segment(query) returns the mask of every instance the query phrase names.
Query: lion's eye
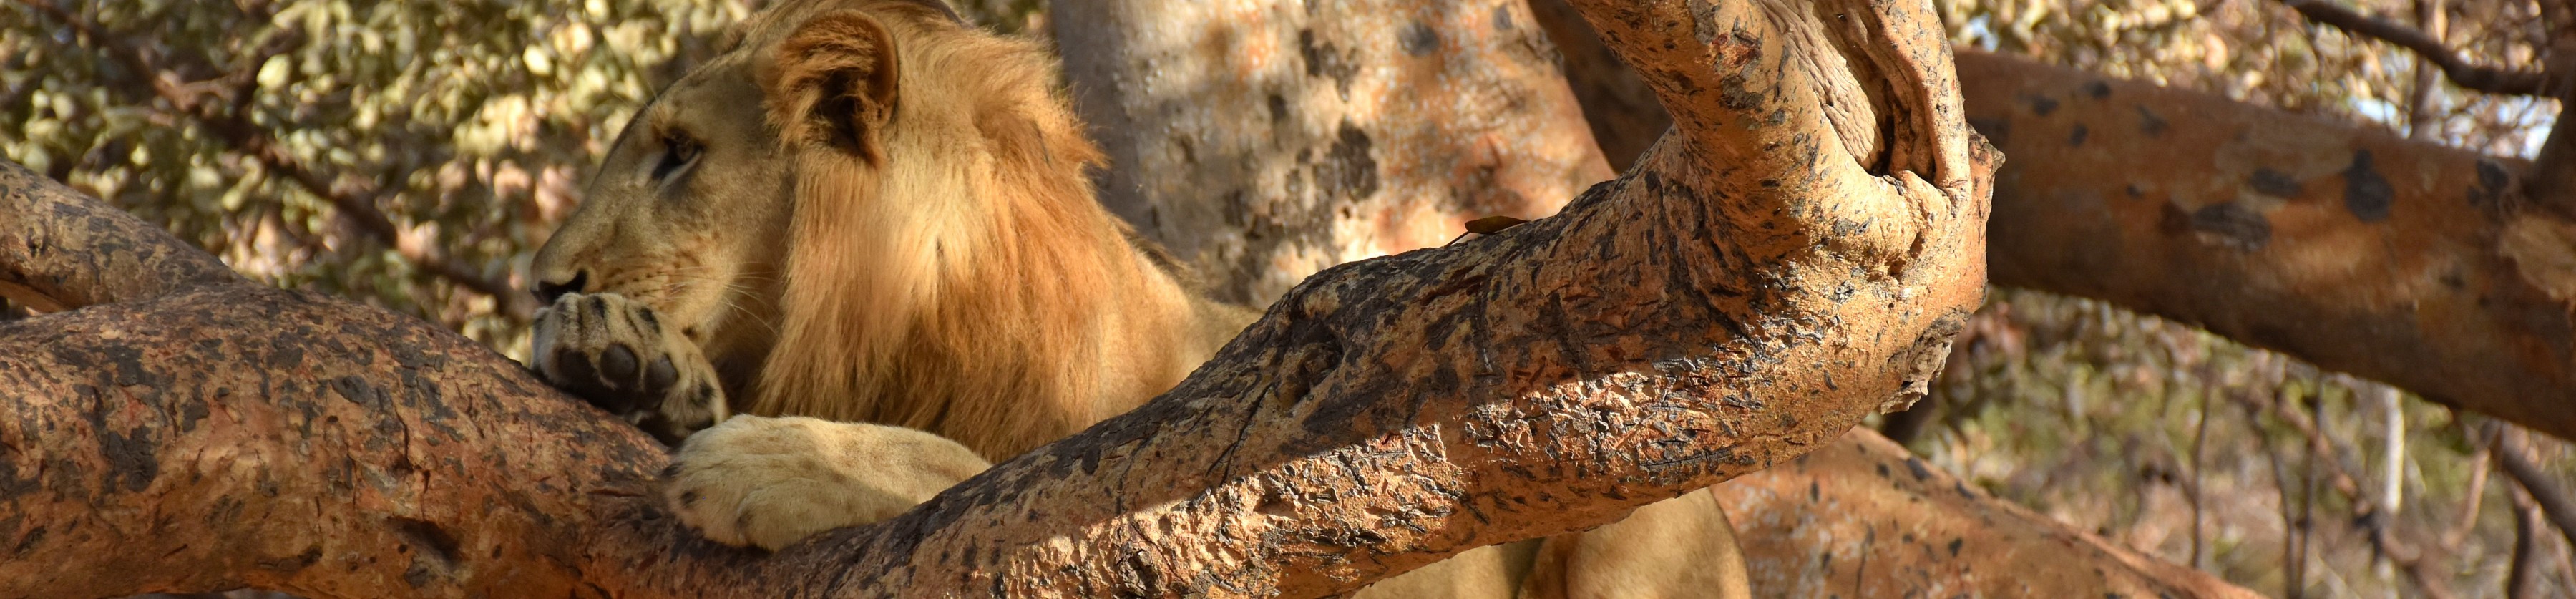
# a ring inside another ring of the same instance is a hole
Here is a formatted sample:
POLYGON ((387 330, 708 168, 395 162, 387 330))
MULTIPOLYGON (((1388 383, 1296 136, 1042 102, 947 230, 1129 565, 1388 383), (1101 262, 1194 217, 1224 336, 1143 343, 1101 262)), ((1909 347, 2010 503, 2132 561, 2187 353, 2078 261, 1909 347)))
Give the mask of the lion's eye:
POLYGON ((673 176, 693 163, 699 156, 702 149, 695 138, 681 132, 674 131, 665 134, 663 141, 664 150, 659 161, 653 169, 652 178, 657 181, 667 181, 673 176))

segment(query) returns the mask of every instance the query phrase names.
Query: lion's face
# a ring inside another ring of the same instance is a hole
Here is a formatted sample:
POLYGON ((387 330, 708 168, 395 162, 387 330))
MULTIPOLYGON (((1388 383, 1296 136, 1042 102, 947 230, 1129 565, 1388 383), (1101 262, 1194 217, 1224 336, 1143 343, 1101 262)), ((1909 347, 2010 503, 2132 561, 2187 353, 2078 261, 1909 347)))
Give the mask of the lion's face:
MULTIPOLYGON (((642 314, 628 330, 686 337, 719 375, 725 398, 704 392, 633 401, 584 397, 640 422, 662 415, 682 437, 727 412, 878 421, 932 430, 1001 456, 1105 417, 1169 386, 1214 347, 1187 332, 1195 310, 1186 292, 1093 197, 1086 171, 1103 158, 1054 88, 1055 68, 1038 44, 990 35, 964 22, 937 0, 807 0, 777 5, 738 27, 733 47, 669 87, 628 126, 595 175, 586 200, 540 252, 533 269, 539 296, 616 293, 642 314)), ((599 377, 652 381, 661 356, 619 350, 659 346, 584 329, 573 349, 598 349, 599 377)), ((542 335, 539 370, 584 380, 585 368, 548 369, 542 335)))
MULTIPOLYGON (((539 251, 532 268, 536 296, 549 305, 565 294, 617 294, 649 311, 655 323, 702 348, 734 395, 743 392, 787 327, 821 304, 841 309, 876 302, 850 296, 852 272, 926 272, 922 269, 882 268, 880 256, 904 256, 923 244, 895 241, 891 235, 852 235, 852 231, 923 219, 917 214, 889 213, 879 173, 890 168, 887 141, 897 98, 895 43, 884 18, 901 19, 916 32, 920 21, 954 26, 955 17, 940 4, 915 0, 822 0, 785 5, 761 14, 735 29, 727 50, 667 87, 629 122, 594 174, 585 200, 539 251), (810 281, 802 288, 789 283, 799 271, 810 281)), ((907 158, 911 184, 895 186, 919 194, 953 185, 917 183, 943 159, 907 158)), ((705 406, 660 406, 649 403, 611 408, 706 413, 705 406)))
POLYGON ((584 202, 537 254, 533 269, 542 301, 566 292, 622 294, 653 309, 665 325, 676 326, 691 340, 710 348, 764 346, 765 324, 776 314, 780 268, 786 251, 791 187, 776 134, 762 122, 761 93, 745 64, 750 56, 738 50, 704 65, 673 84, 630 121, 592 179, 584 202))

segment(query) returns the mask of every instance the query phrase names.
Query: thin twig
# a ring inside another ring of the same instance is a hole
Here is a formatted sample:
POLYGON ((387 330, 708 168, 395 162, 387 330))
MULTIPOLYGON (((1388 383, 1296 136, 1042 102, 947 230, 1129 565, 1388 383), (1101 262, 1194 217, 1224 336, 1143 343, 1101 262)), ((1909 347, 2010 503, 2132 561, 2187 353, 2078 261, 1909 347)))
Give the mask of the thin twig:
POLYGON ((2542 533, 2538 529, 2545 524, 2537 504, 2519 488, 2508 488, 2507 493, 2512 501, 2516 538, 2511 555, 2510 567, 2504 583, 2504 595, 2510 599, 2522 599, 2539 596, 2540 582, 2539 574, 2542 533))
MULTIPOLYGON (((2367 527, 2368 538, 2378 552, 2400 568, 2426 597, 2445 599, 2457 596, 2448 588, 2447 577, 2436 565, 2427 548, 2415 546, 2402 540, 2396 529, 2397 522, 2384 513, 2340 459, 2340 452, 2309 415, 2290 406, 2296 402, 2285 389, 2266 408, 2276 417, 2304 437, 2312 457, 2312 470, 2323 476, 2327 485, 2345 496, 2352 507, 2352 521, 2367 527)), ((2252 402, 2251 397, 2237 396, 2238 401, 2252 402)))
POLYGON ((2454 409, 2452 425, 2461 435, 2472 440, 2473 453, 2468 460, 2470 477, 2461 510, 2452 527, 2441 535, 2440 542, 2446 551, 2456 551, 2474 533, 2482 507, 2484 490, 2488 483, 2494 445, 2497 441, 2496 435, 2491 434, 2491 427, 2470 426, 2461 419, 2464 413, 2454 409))
POLYGON ((2523 429, 2498 423, 2503 429, 2499 436, 2498 449, 2493 455, 2502 470, 2532 497, 2549 521, 2572 546, 2576 546, 2576 501, 2572 501, 2567 491, 2560 487, 2529 458, 2530 445, 2527 432, 2523 429))
POLYGON ((2279 0, 2282 4, 2295 10, 2310 21, 2331 26, 2346 33, 2394 44, 2411 50, 2439 67, 2453 83, 2467 89, 2498 94, 2525 95, 2542 95, 2546 90, 2547 76, 2541 72, 2513 70, 2492 66, 2471 64, 2438 40, 2416 29, 2317 0, 2279 0))
MULTIPOLYGON (((2205 513, 2204 507, 2205 495, 2201 479, 2206 476, 2205 449, 2213 395, 2219 392, 2216 383, 2204 383, 2198 398, 2198 417, 2193 436, 2190 458, 2192 481, 2189 497, 2191 512, 2191 550, 2187 564, 2194 568, 2203 568, 2205 513)), ((2215 381, 2205 370, 2204 381, 2215 381)))

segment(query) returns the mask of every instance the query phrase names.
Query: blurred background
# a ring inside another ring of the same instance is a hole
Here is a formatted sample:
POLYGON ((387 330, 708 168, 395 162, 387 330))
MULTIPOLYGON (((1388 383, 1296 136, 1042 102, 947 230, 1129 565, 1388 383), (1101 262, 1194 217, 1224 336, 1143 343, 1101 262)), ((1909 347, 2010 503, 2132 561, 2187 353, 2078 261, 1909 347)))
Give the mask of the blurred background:
MULTIPOLYGON (((633 110, 710 49, 717 32, 758 9, 759 1, 659 0, 372 2, 353 0, 12 0, 0 6, 0 155, 156 222, 263 282, 351 298, 440 323, 513 357, 523 357, 532 302, 522 291, 529 257, 580 199, 585 175, 633 110)), ((2576 476, 2568 445, 2101 302, 1999 287, 1960 343, 1930 402, 1871 423, 1931 462, 2058 520, 2269 594, 2318 597, 2503 596, 2517 550, 2540 567, 2525 596, 2576 597, 2568 533, 2548 524, 2503 464, 2518 459, 2564 489, 2576 476), (2439 590, 2399 572, 2403 566, 2445 577, 2439 590), (2371 522, 2353 518, 2363 502, 2381 502, 2371 522), (2375 534, 2407 541, 2396 555, 2375 534)), ((2530 157, 2554 121, 2554 101, 2462 91, 2409 52, 2311 24, 2282 3, 2248 0, 1961 0, 1940 3, 1956 43, 2358 123, 2498 156, 2530 157)), ((2480 64, 2533 65, 2546 41, 2536 3, 2511 0, 2368 0, 2341 5, 2415 26, 2480 64)), ((1044 1, 974 0, 956 3, 976 20, 1000 31, 1048 35, 1044 1)))

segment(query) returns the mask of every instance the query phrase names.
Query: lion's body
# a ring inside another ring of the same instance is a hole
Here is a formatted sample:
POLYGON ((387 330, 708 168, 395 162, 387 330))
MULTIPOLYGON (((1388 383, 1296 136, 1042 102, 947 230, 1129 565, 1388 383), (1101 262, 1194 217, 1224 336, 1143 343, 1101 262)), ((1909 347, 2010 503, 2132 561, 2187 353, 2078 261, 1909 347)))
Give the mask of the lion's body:
MULTIPOLYGON (((1041 47, 965 26, 935 0, 819 0, 783 4, 745 22, 731 48, 674 83, 635 118, 594 177, 589 199, 540 251, 534 274, 552 304, 537 326, 537 367, 547 378, 671 440, 687 438, 667 486, 676 513, 713 539, 776 547, 821 530, 882 519, 926 498, 927 490, 1140 405, 1175 384, 1251 320, 1250 311, 1201 299, 1171 262, 1096 203, 1087 170, 1103 159, 1055 90, 1055 65, 1041 47), (737 418, 718 426, 730 414, 826 419, 737 418)), ((1532 564, 1571 563, 1525 543, 1460 556, 1383 584, 1387 596, 1511 596, 1532 564)))

